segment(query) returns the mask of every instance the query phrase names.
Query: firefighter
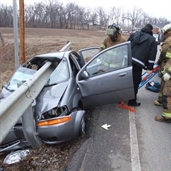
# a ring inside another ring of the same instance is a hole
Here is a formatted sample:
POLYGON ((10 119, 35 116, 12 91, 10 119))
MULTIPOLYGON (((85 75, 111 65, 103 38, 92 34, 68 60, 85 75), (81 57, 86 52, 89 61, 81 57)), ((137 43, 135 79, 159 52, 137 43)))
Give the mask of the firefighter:
MULTIPOLYGON (((120 52, 116 52, 116 50, 112 50, 112 49, 105 53, 105 57, 102 59, 101 60, 101 64, 98 69, 98 73, 114 70, 122 67, 123 59, 123 54, 120 55, 120 53, 124 51, 123 50, 119 50, 120 52)), ((101 51, 112 46, 116 45, 120 43, 126 42, 126 38, 125 37, 121 35, 121 29, 118 25, 114 24, 111 25, 110 24, 106 30, 106 34, 108 35, 104 40, 101 46, 100 47, 100 51, 101 51)))
POLYGON ((100 51, 101 51, 107 48, 123 42, 126 42, 126 38, 125 37, 121 35, 121 30, 119 26, 115 24, 112 24, 111 26, 110 24, 106 30, 106 34, 108 35, 104 40, 101 46, 100 47, 100 51))
POLYGON ((162 65, 163 65, 162 72, 163 77, 162 75, 163 86, 161 90, 162 96, 162 101, 163 111, 161 116, 156 116, 155 119, 156 121, 163 122, 171 122, 171 27, 164 32, 164 48, 162 48, 163 54, 165 54, 165 56, 161 57, 162 65), (167 47, 167 51, 166 49, 167 47))
POLYGON ((163 38, 159 40, 163 42, 161 46, 161 51, 160 56, 157 62, 158 66, 159 65, 161 69, 161 86, 160 91, 158 95, 158 100, 156 100, 155 99, 154 104, 158 106, 162 106, 162 94, 165 81, 164 81, 162 77, 162 73, 163 67, 164 67, 166 63, 169 59, 166 55, 166 52, 169 47, 170 45, 171 47, 171 23, 167 25, 162 28, 161 31, 160 37, 161 37, 163 38))

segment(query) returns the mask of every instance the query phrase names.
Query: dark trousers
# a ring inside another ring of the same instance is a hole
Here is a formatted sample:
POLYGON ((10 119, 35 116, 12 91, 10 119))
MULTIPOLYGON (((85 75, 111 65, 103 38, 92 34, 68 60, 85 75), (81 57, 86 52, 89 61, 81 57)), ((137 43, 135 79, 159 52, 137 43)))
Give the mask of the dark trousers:
POLYGON ((142 79, 142 68, 135 64, 131 65, 133 66, 133 71, 132 69, 133 73, 133 81, 134 87, 135 99, 132 100, 135 100, 137 99, 138 88, 140 83, 142 79))

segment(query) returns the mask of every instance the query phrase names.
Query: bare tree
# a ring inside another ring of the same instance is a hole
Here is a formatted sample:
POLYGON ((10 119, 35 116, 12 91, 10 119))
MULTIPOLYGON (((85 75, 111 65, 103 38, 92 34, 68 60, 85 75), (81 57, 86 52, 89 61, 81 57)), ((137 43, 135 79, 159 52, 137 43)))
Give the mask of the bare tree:
POLYGON ((138 27, 139 25, 139 23, 142 19, 144 15, 144 11, 140 8, 137 8, 135 7, 132 12, 128 11, 127 14, 126 19, 130 21, 131 22, 131 26, 132 30, 134 27, 138 27))
POLYGON ((82 24, 82 20, 83 12, 85 12, 80 10, 79 6, 74 3, 68 3, 66 6, 66 12, 67 10, 66 18, 68 26, 68 28, 75 29, 77 24, 79 23, 82 24), (77 20, 80 18, 80 21, 77 20), (81 11, 81 13, 79 12, 81 11))
POLYGON ((57 14, 59 13, 57 13, 59 5, 59 2, 56 0, 49 0, 48 3, 49 3, 46 7, 46 12, 48 19, 49 17, 50 23, 50 27, 53 28, 57 28, 57 24, 59 20, 59 16, 57 14))
MULTIPOLYGON (((164 25, 170 22, 165 18, 154 18, 149 16, 141 9, 134 7, 134 9, 125 13, 121 7, 118 8, 114 6, 106 13, 102 7, 88 9, 83 7, 81 7, 74 3, 69 3, 64 6, 64 5, 57 0, 44 0, 44 2, 34 3, 33 5, 25 6, 25 17, 26 27, 38 27, 61 28, 68 28, 72 29, 79 28, 84 29, 89 28, 89 24, 92 23, 92 25, 100 25, 100 29, 106 27, 106 25, 110 24, 109 21, 124 26, 125 24, 129 26, 131 22, 131 28, 138 27, 142 26, 145 23, 149 22, 152 24, 162 24, 164 25)), ((13 27, 13 10, 12 6, 8 6, 6 5, 0 4, 0 27, 13 27)))
POLYGON ((26 6, 25 9, 25 19, 26 25, 25 23, 26 27, 35 27, 36 22, 35 24, 36 20, 35 22, 35 9, 34 5, 28 5, 30 6, 26 6))
POLYGON ((0 27, 12 27, 13 23, 13 11, 12 6, 9 6, 5 5, 5 6, 0 4, 0 27))
POLYGON ((65 7, 63 7, 63 4, 58 4, 58 7, 56 13, 57 11, 57 16, 59 23, 60 26, 58 27, 63 28, 68 28, 67 22, 66 18, 67 12, 65 7))
POLYGON ((98 23, 98 18, 97 9, 93 9, 90 14, 90 20, 92 23, 92 25, 94 25, 98 23))
POLYGON ((98 7, 97 9, 97 13, 99 18, 99 23, 101 27, 99 28, 102 29, 102 25, 104 29, 107 25, 109 21, 109 15, 107 14, 106 13, 102 7, 98 7))
POLYGON ((44 18, 46 9, 45 6, 45 4, 41 2, 42 3, 39 3, 35 4, 35 8, 34 13, 35 15, 36 27, 44 27, 45 17, 44 18))
POLYGON ((110 22, 118 24, 120 24, 121 19, 122 15, 121 16, 122 8, 120 7, 116 8, 118 7, 112 7, 109 12, 110 16, 110 20, 109 18, 110 22))

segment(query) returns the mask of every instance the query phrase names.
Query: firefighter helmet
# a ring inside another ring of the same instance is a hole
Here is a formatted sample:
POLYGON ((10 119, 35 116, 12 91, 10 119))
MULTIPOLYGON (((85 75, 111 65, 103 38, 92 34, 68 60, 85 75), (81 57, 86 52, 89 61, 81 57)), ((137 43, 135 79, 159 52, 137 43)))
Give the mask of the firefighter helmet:
POLYGON ((117 25, 114 23, 111 25, 110 24, 106 30, 106 34, 110 36, 118 35, 121 31, 121 28, 117 25))
POLYGON ((164 34, 169 30, 171 29, 171 23, 166 25, 162 28, 162 31, 164 34))
POLYGON ((162 42, 166 39, 167 35, 166 34, 171 31, 171 23, 166 25, 160 30, 159 37, 159 41, 162 42))

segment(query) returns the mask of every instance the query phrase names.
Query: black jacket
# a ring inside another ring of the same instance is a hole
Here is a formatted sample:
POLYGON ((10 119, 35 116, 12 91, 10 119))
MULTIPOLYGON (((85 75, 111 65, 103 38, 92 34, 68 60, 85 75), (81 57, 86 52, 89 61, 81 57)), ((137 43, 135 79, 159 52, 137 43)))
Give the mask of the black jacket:
POLYGON ((156 43, 154 36, 153 38, 152 32, 149 28, 145 27, 140 30, 142 31, 138 31, 132 34, 128 39, 128 41, 131 41, 132 55, 132 62, 137 65, 144 69, 152 70, 153 68, 154 63, 156 58, 157 48, 157 41, 156 43))

